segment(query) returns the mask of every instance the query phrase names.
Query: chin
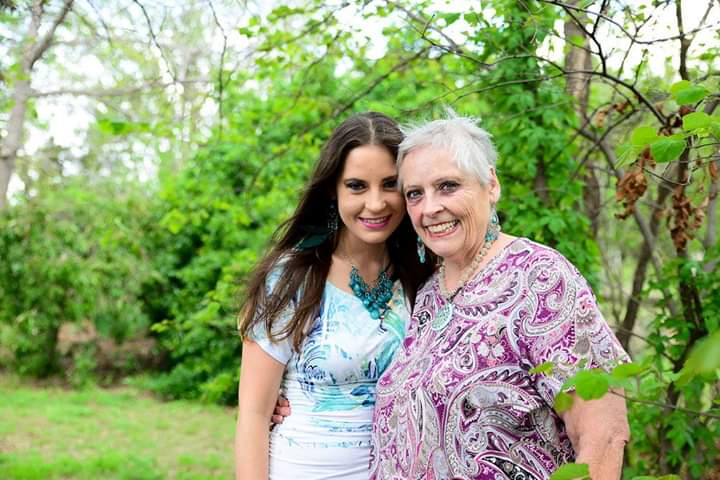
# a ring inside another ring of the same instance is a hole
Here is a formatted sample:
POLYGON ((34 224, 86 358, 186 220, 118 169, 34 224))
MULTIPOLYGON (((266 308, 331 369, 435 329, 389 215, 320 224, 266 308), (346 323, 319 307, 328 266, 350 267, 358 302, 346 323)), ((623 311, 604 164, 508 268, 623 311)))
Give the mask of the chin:
POLYGON ((386 242, 387 240, 390 236, 390 233, 386 234, 382 233, 384 234, 373 234, 364 236, 363 239, 366 243, 371 244, 378 244, 386 242))
POLYGON ((454 245, 442 244, 443 245, 438 245, 434 249, 432 245, 427 245, 436 255, 445 259, 451 259, 457 256, 461 253, 463 249, 463 245, 458 246, 454 245))
POLYGON ((353 236, 362 242, 371 245, 383 243, 389 238, 391 232, 359 232, 355 231, 351 232, 352 236, 353 236))

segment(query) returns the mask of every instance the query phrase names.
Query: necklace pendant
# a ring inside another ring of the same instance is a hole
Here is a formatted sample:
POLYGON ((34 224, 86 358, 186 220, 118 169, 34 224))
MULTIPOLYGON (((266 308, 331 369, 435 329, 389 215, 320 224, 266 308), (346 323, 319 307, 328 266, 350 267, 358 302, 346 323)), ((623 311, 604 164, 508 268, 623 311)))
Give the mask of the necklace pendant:
POLYGON ((448 301, 437 313, 435 317, 431 323, 431 329, 435 331, 439 331, 445 328, 451 320, 454 308, 452 301, 448 301))

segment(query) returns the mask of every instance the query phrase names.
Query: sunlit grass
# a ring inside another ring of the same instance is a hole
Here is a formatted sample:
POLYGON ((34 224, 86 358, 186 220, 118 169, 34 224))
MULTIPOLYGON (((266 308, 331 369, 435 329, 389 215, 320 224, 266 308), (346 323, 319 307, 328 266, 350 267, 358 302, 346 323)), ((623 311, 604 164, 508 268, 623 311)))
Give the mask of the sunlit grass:
POLYGON ((182 479, 219 479, 232 478, 233 464, 232 449, 235 417, 232 409, 187 402, 162 402, 129 388, 107 390, 93 389, 74 391, 58 387, 34 386, 6 376, 0 376, 0 479, 182 479))

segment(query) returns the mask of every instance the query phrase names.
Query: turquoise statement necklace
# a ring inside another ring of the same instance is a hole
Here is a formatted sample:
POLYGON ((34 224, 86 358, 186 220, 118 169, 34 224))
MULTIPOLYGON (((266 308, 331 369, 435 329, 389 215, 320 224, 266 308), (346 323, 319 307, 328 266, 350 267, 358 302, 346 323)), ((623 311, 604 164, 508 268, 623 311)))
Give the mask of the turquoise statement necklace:
POLYGON ((389 308, 388 303, 392 297, 392 290, 393 282, 389 277, 387 272, 389 265, 380 272, 375 282, 374 286, 369 285, 361 276, 357 267, 353 261, 346 255, 343 254, 340 256, 350 263, 351 267, 349 286, 357 298, 361 301, 371 317, 376 320, 378 319, 383 320, 386 313, 389 308))
POLYGON ((388 309, 388 303, 392 297, 392 282, 387 274, 387 268, 380 272, 374 287, 369 286, 360 275, 356 265, 352 265, 350 276, 349 286, 352 290, 357 298, 361 300, 373 319, 383 319, 388 309))

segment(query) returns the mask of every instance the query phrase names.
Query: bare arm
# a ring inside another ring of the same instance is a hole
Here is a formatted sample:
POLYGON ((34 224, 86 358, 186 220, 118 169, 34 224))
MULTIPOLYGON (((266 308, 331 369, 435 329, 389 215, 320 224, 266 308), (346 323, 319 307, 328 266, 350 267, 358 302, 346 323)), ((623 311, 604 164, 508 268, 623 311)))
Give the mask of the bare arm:
POLYGON ((629 428, 627 420, 627 411, 624 398, 610 392, 598 400, 585 401, 573 393, 573 406, 561 415, 565 423, 568 435, 576 453, 576 463, 585 463, 589 465, 590 476, 594 480, 616 480, 621 478, 624 449, 625 445, 629 439, 629 428))
POLYGON ((268 476, 269 441, 269 422, 275 406, 285 366, 273 358, 254 342, 245 340, 243 344, 242 360, 239 389, 239 403, 235 442, 236 480, 267 480, 268 476))

